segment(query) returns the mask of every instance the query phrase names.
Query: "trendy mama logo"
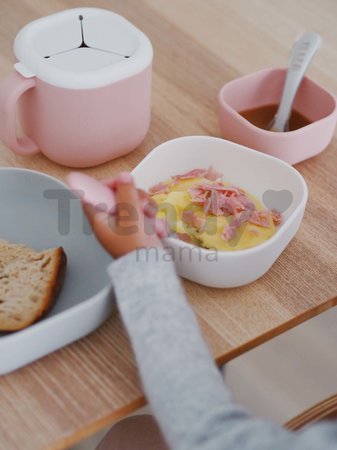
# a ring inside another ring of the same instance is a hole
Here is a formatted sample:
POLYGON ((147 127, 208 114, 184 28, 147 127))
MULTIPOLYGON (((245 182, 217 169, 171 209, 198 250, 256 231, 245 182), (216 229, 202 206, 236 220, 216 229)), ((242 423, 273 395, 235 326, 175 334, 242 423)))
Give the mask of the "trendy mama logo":
MULTIPOLYGON (((197 205, 191 204, 184 208, 177 215, 177 207, 170 203, 163 202, 158 208, 156 220, 152 214, 150 218, 146 213, 146 207, 141 215, 133 205, 121 202, 118 206, 118 226, 116 226, 116 215, 110 215, 106 204, 97 204, 95 210, 97 214, 106 213, 108 218, 106 222, 114 232, 124 236, 131 236, 140 230, 149 236, 154 235, 158 229, 158 224, 166 229, 164 231, 167 236, 175 237, 194 245, 193 249, 198 250, 198 235, 211 237, 219 234, 219 228, 225 224, 233 228, 233 220, 237 221, 236 233, 229 237, 228 245, 234 247, 238 246, 248 224, 251 211, 244 211, 235 217, 231 216, 204 214, 197 205), (191 230, 198 230, 193 234, 191 230), (191 234, 195 236, 195 239, 191 238, 191 234)), ((73 193, 65 189, 49 189, 44 191, 44 197, 56 204, 58 221, 57 225, 59 234, 64 236, 69 234, 71 229, 71 210, 74 199, 77 203, 83 196, 83 192, 79 191, 73 193)), ((262 197, 264 205, 271 211, 276 211, 282 215, 291 207, 293 200, 292 193, 288 190, 266 190, 262 197)), ((83 215, 81 232, 87 235, 92 234, 92 230, 84 214, 83 215)), ((192 252, 191 245, 180 248, 188 249, 192 252)), ((208 249, 216 252, 215 248, 210 245, 208 249)), ((200 249, 200 259, 202 254, 202 249, 200 249)), ((191 253, 191 259, 196 257, 191 253)), ((218 205, 214 205, 216 210, 218 205)))

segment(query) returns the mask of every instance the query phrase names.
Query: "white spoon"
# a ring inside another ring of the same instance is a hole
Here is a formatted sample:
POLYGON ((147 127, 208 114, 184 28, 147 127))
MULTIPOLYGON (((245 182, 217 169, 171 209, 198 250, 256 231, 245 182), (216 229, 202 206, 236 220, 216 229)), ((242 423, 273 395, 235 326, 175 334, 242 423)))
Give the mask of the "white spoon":
POLYGON ((279 132, 288 131, 289 127, 289 118, 291 114, 292 106, 298 89, 306 71, 314 55, 321 45, 323 40, 319 34, 314 32, 304 32, 294 44, 291 55, 285 82, 280 103, 277 111, 274 117, 268 127, 269 130, 279 132))

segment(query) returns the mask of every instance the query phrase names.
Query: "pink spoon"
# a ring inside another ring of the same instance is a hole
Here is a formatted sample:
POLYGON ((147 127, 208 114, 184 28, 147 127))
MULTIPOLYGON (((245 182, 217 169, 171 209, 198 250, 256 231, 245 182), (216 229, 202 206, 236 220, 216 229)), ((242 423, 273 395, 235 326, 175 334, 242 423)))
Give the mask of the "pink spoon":
POLYGON ((98 207, 103 208, 111 214, 114 214, 116 210, 116 203, 115 196, 112 190, 107 186, 103 183, 99 181, 94 178, 80 172, 72 172, 66 177, 67 183, 71 190, 75 191, 79 191, 80 197, 84 202, 89 204, 94 207, 98 207))
MULTIPOLYGON (((114 193, 110 188, 100 181, 99 181, 94 178, 80 172, 71 172, 66 178, 67 183, 71 190, 78 194, 82 201, 96 207, 104 208, 107 211, 112 215, 114 215, 116 211, 116 201, 114 193)), ((167 236, 166 225, 163 219, 155 219, 155 229, 158 236, 162 238, 167 236)))

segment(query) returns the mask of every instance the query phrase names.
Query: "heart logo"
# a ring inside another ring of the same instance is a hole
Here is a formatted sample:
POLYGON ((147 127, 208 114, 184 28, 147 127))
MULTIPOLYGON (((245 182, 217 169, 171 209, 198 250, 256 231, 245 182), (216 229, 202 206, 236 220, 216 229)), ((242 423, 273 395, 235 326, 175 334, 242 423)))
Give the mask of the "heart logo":
POLYGON ((283 213, 290 207, 293 201, 293 197, 292 193, 288 190, 284 189, 279 191, 270 189, 264 192, 263 197, 263 202, 268 209, 275 209, 280 212, 283 213))

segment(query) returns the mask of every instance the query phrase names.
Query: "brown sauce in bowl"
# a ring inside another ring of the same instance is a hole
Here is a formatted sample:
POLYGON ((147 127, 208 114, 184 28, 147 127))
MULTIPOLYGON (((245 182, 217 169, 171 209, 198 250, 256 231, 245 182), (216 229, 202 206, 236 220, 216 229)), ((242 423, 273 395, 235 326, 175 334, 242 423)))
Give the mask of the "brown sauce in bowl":
MULTIPOLYGON (((265 105, 259 107, 241 111, 238 113, 258 128, 267 129, 272 120, 277 110, 278 106, 277 104, 271 104, 265 105)), ((296 130, 305 126, 311 123, 311 121, 301 113, 293 109, 289 121, 289 131, 296 130)))

